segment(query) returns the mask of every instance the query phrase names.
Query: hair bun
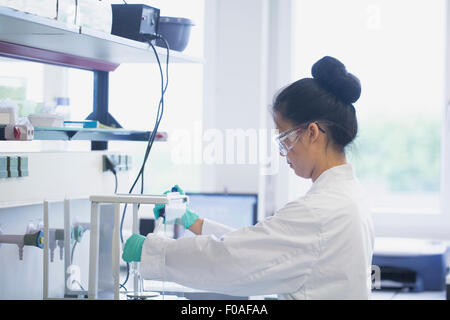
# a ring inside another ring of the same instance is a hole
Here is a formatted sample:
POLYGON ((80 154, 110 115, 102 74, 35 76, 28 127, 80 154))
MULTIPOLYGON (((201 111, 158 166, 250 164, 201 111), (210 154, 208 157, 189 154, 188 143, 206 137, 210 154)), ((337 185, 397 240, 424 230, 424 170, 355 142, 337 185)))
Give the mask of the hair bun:
POLYGON ((345 65, 335 58, 329 56, 325 56, 314 64, 312 67, 312 77, 317 80, 323 88, 335 95, 346 104, 351 104, 357 101, 361 94, 361 85, 359 79, 352 74, 347 72, 345 65))

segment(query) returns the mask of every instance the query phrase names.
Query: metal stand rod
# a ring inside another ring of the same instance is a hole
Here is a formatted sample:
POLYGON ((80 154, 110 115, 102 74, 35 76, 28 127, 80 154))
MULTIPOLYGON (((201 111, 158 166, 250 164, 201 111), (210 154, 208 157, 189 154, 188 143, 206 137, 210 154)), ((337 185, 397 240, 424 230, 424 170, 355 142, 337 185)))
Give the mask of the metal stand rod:
MULTIPOLYGON (((134 279, 134 292, 136 293, 140 293, 143 288, 140 288, 140 280, 139 263, 137 262, 133 262, 134 279)), ((132 233, 138 233, 138 210, 139 204, 133 204, 133 216, 132 233)))
POLYGON ((91 224, 90 247, 90 257, 89 276, 89 280, 88 299, 97 299, 98 293, 98 275, 99 253, 99 204, 96 202, 91 202, 91 224))

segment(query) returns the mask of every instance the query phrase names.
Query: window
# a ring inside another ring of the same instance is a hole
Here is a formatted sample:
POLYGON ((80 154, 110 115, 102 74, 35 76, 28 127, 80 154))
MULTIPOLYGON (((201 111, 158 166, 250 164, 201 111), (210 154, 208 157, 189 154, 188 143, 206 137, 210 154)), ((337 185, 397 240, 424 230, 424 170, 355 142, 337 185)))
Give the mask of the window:
MULTIPOLYGON (((201 191, 201 166, 196 164, 190 165, 182 165, 172 162, 172 149, 176 144, 172 137, 175 130, 185 130, 193 133, 202 123, 203 101, 203 64, 174 63, 169 65, 169 84, 165 97, 164 114, 158 131, 166 131, 169 137, 168 142, 156 142, 152 148, 145 172, 145 193, 159 194, 177 183, 188 191, 201 191)), ((157 64, 130 64, 121 64, 115 71, 110 74, 110 112, 121 125, 125 128, 140 130, 152 130, 155 122, 158 104, 160 97, 160 74, 157 64)), ((179 0, 153 1, 127 1, 127 3, 142 3, 159 8, 161 16, 182 17, 191 19, 195 24, 191 30, 189 43, 183 54, 199 57, 203 57, 203 32, 204 0, 187 1, 179 0)), ((108 143, 110 150, 135 153, 136 157, 133 161, 133 167, 136 171, 136 175, 142 163, 146 144, 141 142, 116 142, 112 141, 108 143)), ((112 1, 116 3, 124 3, 121 1, 112 1)), ((137 184, 135 191, 140 190, 137 184)), ((127 184, 131 187, 131 181, 127 184)), ((165 64, 163 70, 165 75, 165 64)))
POLYGON ((358 76, 362 84, 362 96, 355 105, 359 123, 359 132, 354 144, 347 151, 349 161, 353 163, 358 177, 372 197, 373 212, 391 214, 395 213, 410 214, 440 214, 441 156, 441 145, 442 123, 445 97, 446 9, 446 0, 427 1, 354 0, 337 1, 329 0, 307 1, 296 1, 295 21, 296 43, 295 50, 296 78, 311 77, 310 69, 313 63, 325 55, 335 56, 346 65, 348 70, 358 76))
MULTIPOLYGON (((72 119, 83 120, 92 109, 93 74, 89 71, 69 68, 17 59, 0 57, 0 103, 11 103, 9 101, 17 105, 17 118, 25 118, 34 113, 50 112, 56 105, 56 97, 70 97, 70 110, 72 119)), ((0 141, 0 149, 5 152, 18 152, 56 150, 76 151, 83 150, 90 150, 90 143, 83 141, 74 141, 69 144, 65 141, 44 141, 37 140, 28 142, 13 143, 0 141)))
POLYGON ((18 117, 23 117, 35 112, 41 108, 44 100, 43 80, 44 76, 44 65, 41 64, 6 58, 0 58, 0 101, 8 99, 18 105, 18 117))

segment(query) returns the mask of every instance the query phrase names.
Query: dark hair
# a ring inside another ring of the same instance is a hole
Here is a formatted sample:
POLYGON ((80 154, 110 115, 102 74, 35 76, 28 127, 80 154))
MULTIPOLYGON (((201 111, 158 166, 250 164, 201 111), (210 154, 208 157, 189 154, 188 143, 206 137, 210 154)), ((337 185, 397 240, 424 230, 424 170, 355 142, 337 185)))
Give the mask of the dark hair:
POLYGON ((276 97, 273 106, 273 110, 278 113, 286 120, 291 122, 296 125, 317 121, 318 122, 323 121, 331 138, 336 146, 340 147, 342 150, 355 139, 358 128, 355 109, 353 103, 359 99, 361 92, 361 85, 359 79, 352 74, 348 73, 344 65, 338 60, 332 57, 326 56, 315 63, 312 68, 312 74, 313 78, 303 78, 293 83, 282 90, 276 97))

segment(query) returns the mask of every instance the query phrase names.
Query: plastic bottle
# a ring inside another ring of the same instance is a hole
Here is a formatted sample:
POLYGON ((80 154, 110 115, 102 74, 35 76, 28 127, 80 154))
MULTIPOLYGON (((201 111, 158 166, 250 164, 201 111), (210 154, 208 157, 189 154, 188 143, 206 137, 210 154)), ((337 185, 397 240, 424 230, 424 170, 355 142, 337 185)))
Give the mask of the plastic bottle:
POLYGON ((56 102, 55 113, 63 117, 64 121, 69 121, 70 119, 70 99, 66 97, 58 97, 57 99, 56 97, 56 102))

